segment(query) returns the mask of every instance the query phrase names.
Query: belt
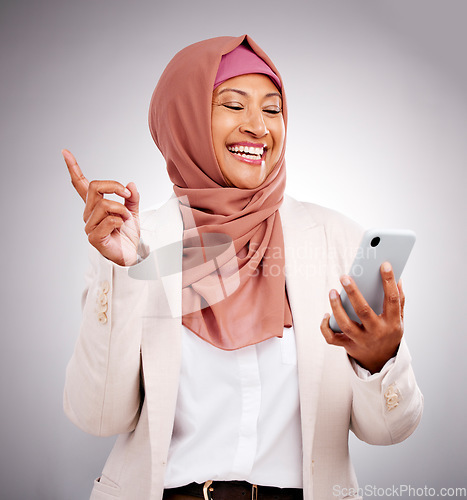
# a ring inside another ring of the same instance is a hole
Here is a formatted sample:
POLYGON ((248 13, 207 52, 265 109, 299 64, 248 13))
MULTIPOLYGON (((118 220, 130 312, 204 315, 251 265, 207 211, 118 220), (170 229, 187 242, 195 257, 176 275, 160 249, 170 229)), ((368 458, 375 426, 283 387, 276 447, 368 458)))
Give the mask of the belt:
POLYGON ((253 485, 245 481, 206 481, 204 484, 192 483, 176 488, 165 489, 164 492, 163 500, 167 500, 176 495, 189 496, 206 500, 303 500, 303 490, 298 488, 285 488, 257 485, 253 485))

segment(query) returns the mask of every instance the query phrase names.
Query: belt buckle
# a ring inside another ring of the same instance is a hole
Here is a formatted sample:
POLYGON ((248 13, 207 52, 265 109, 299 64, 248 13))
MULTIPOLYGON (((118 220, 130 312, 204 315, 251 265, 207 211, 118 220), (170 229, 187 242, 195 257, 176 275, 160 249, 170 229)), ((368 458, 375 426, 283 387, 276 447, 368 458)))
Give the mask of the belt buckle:
MULTIPOLYGON (((203 494, 204 500, 213 500, 211 496, 211 492, 213 491, 213 488, 209 486, 211 486, 213 482, 212 480, 208 480, 204 483, 203 488, 203 494)), ((256 484, 252 484, 251 500, 258 500, 258 487, 256 484)))
POLYGON ((209 488, 213 482, 212 480, 207 480, 204 484, 203 488, 203 492, 204 500, 212 500, 211 494, 212 488, 209 488))
POLYGON ((251 499, 253 500, 257 500, 258 498, 258 486, 256 484, 252 484, 252 490, 251 499))

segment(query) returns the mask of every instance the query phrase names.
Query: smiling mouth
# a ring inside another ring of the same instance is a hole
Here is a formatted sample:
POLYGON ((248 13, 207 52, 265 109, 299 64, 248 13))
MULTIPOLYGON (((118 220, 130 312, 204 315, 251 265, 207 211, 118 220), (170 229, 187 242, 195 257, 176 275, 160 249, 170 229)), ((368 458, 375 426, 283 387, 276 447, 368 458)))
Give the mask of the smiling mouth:
POLYGON ((237 145, 231 145, 226 148, 238 159, 242 161, 246 161, 250 163, 261 164, 264 155, 267 149, 263 145, 259 146, 237 145))

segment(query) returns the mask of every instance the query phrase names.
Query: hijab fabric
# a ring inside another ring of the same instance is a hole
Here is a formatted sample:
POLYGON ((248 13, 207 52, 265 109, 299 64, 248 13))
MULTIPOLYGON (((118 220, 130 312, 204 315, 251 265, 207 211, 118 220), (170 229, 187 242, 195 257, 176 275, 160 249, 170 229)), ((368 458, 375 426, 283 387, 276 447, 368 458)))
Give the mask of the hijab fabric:
POLYGON ((255 344, 272 337, 282 337, 284 326, 292 326, 292 318, 285 287, 283 233, 278 209, 282 202, 285 185, 285 171, 284 148, 275 167, 262 185, 254 189, 242 189, 227 186, 216 159, 211 136, 212 91, 222 56, 229 53, 242 44, 247 44, 269 67, 281 81, 284 124, 288 118, 282 81, 278 72, 268 57, 248 35, 239 37, 221 37, 205 40, 186 47, 175 55, 164 71, 152 96, 149 112, 149 125, 152 136, 166 161, 168 173, 179 201, 184 227, 183 241, 182 310, 184 325, 204 340, 221 349, 231 350, 255 344))
POLYGON ((276 74, 272 71, 270 67, 245 44, 241 44, 232 51, 222 56, 216 76, 214 84, 214 89, 229 79, 238 76, 253 73, 265 74, 270 78, 278 89, 281 90, 281 84, 279 79, 276 74))

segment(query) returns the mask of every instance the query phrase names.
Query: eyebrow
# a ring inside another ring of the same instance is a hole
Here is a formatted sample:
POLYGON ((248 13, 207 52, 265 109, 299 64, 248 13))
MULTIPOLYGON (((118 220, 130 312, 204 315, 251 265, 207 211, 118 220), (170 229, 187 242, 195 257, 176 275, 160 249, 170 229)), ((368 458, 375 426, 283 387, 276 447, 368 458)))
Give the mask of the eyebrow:
MULTIPOLYGON (((220 95, 223 93, 230 91, 235 92, 243 96, 248 96, 248 93, 242 90, 233 88, 226 88, 219 91, 218 95, 220 95)), ((271 97, 276 96, 280 98, 282 98, 281 94, 278 92, 273 92, 265 95, 265 97, 271 97)))

